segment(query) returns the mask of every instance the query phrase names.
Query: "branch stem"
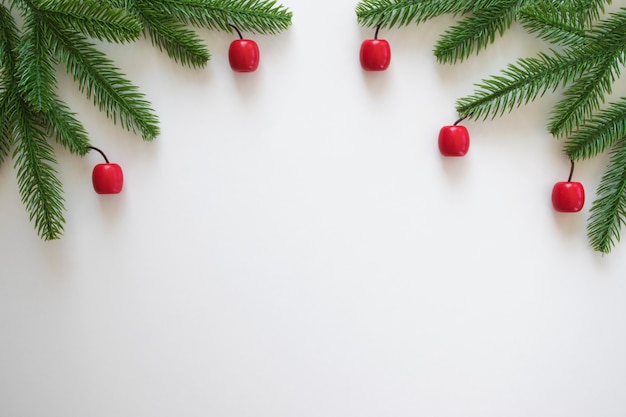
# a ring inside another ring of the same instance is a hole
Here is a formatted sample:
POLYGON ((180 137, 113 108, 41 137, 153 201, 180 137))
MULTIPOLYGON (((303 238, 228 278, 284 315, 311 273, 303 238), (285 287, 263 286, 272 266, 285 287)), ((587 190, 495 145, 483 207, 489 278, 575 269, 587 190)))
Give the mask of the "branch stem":
POLYGON ((104 159, 106 163, 109 163, 109 161, 107 157, 103 151, 98 148, 91 146, 87 147, 92 150, 94 150, 101 154, 104 159))
POLYGON ((376 28, 374 39, 376 40, 378 39, 378 35, 381 27, 382 26, 382 22, 378 24, 376 28))
POLYGON ((243 39, 243 37, 239 29, 235 26, 231 24, 228 25, 231 26, 237 33, 240 39, 243 39))
POLYGON ((453 125, 456 126, 461 122, 466 119, 466 116, 464 116, 455 121, 453 125))

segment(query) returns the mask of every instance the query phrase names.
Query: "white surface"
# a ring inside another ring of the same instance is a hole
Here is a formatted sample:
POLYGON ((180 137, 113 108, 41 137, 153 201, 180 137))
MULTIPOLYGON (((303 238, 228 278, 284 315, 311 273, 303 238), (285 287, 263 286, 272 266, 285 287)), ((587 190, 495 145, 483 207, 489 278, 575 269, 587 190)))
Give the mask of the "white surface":
POLYGON ((0 167, 1 258, 0 287, 0 416, 5 417, 233 417, 460 416, 609 417, 626 415, 626 261, 624 243, 606 257, 593 252, 586 241, 585 220, 606 160, 601 159, 578 164, 575 178, 585 183, 589 198, 583 214, 556 215, 549 204, 552 184, 567 177, 569 164, 543 126, 558 95, 552 95, 493 122, 467 122, 472 138, 470 153, 463 159, 442 159, 435 143, 439 127, 455 121, 454 100, 473 91, 473 84, 518 57, 532 54, 541 45, 517 27, 484 53, 456 66, 439 66, 430 52, 438 36, 453 19, 441 18, 420 26, 380 32, 392 45, 392 65, 386 73, 364 74, 357 61, 360 42, 374 33, 357 26, 353 1, 285 2, 294 13, 293 26, 279 37, 257 37, 263 61, 255 74, 233 74, 225 58, 231 35, 200 31, 214 57, 206 70, 183 69, 146 43, 110 48, 110 55, 147 96, 161 117, 162 136, 149 144, 111 124, 78 93, 69 79, 62 82, 63 96, 79 113, 97 145, 125 169, 126 187, 120 196, 97 196, 91 188, 90 175, 97 154, 80 159, 58 150, 67 203, 67 227, 62 241, 40 242, 20 202, 12 164, 0 167))

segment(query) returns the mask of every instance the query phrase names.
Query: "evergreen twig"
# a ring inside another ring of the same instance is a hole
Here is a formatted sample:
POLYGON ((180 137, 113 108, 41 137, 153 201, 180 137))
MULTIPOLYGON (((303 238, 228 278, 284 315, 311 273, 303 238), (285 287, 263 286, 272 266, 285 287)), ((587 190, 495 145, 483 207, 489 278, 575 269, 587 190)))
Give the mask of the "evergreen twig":
POLYGON ((169 14, 154 13, 150 8, 142 8, 141 2, 137 2, 136 6, 131 9, 141 16, 153 45, 157 47, 162 51, 166 51, 169 57, 182 64, 194 67, 204 67, 210 58, 210 54, 208 50, 194 31, 187 28, 187 25, 179 21, 173 16, 169 14))
POLYGON ((626 98, 622 98, 595 114, 581 125, 580 128, 569 137, 566 142, 565 151, 569 158, 576 160, 593 158, 611 148, 617 140, 626 137, 626 98))
POLYGON ((248 32, 260 34, 276 34, 288 28, 291 23, 292 13, 274 0, 158 0, 153 3, 162 13, 171 14, 184 23, 213 30, 219 30, 232 33, 232 24, 240 29, 248 32))
POLYGON ((389 28, 406 26, 412 23, 418 24, 444 14, 463 14, 492 5, 495 2, 488 0, 429 0, 425 1, 415 0, 365 0, 358 3, 356 7, 357 20, 360 25, 367 27, 375 27, 381 24, 381 28, 389 28))
POLYGON ((111 120, 126 129, 139 134, 146 140, 153 140, 159 133, 158 119, 149 102, 92 40, 120 43, 133 42, 146 32, 156 47, 166 51, 174 61, 194 67, 204 66, 211 56, 199 37, 189 26, 193 25, 228 31, 232 30, 229 24, 237 24, 241 29, 264 34, 276 34, 291 25, 291 11, 269 0, 7 0, 0 2, 0 164, 10 156, 14 159, 22 201, 40 237, 47 240, 60 238, 64 225, 64 201, 61 182, 59 181, 51 138, 73 154, 84 155, 91 149, 88 133, 72 111, 57 95, 58 65, 64 66, 79 88, 111 120), (21 15, 21 29, 14 13, 21 15))
POLYGON ((596 250, 605 253, 609 253, 616 243, 620 241, 620 230, 626 223, 626 139, 620 139, 610 151, 610 162, 597 190, 597 197, 590 210, 590 216, 587 230, 591 246, 596 250))
POLYGON ((604 10, 604 1, 584 1, 580 11, 572 10, 572 7, 564 4, 545 1, 528 4, 521 8, 519 12, 519 19, 524 28, 530 33, 542 39, 552 43, 568 46, 579 46, 587 41, 589 37, 585 29, 592 24, 595 20, 599 18, 599 13, 604 10))
POLYGON ((117 0, 117 5, 125 8, 142 20, 148 35, 154 45, 168 54, 171 58, 184 65, 195 67, 204 67, 210 58, 210 54, 195 32, 186 27, 191 26, 223 31, 231 33, 233 25, 244 31, 262 34, 276 34, 288 28, 291 23, 292 14, 288 9, 272 0, 127 0, 123 1, 117 0))
POLYGON ((472 95, 461 98, 457 101, 457 109, 459 113, 476 120, 500 116, 506 112, 541 97, 548 91, 554 91, 558 88, 564 86, 580 77, 593 67, 597 60, 603 58, 601 51, 594 53, 580 53, 572 50, 569 54, 562 54, 555 51, 551 54, 540 53, 535 57, 519 59, 515 64, 511 64, 499 74, 486 79, 477 85, 477 89, 472 95))
POLYGON ((434 54, 441 63, 453 63, 466 59, 473 53, 485 49, 516 20, 530 33, 551 44, 549 51, 538 52, 536 56, 521 58, 498 73, 480 81, 473 93, 457 100, 456 107, 460 115, 476 120, 496 117, 537 99, 547 93, 563 89, 563 94, 554 107, 547 128, 555 138, 566 138, 564 152, 571 161, 592 158, 607 151, 611 157, 591 208, 587 229, 590 244, 594 249, 608 254, 620 237, 620 230, 626 220, 626 97, 607 104, 604 99, 610 94, 626 63, 626 7, 607 15, 605 7, 611 4, 611 0, 566 0, 557 2, 537 0, 499 0, 470 2, 462 0, 364 0, 356 6, 357 20, 363 26, 401 27, 413 23, 417 24, 443 14, 461 15, 459 22, 444 31, 435 46, 434 54))
MULTIPOLYGON (((4 84, 2 100, 4 111, 1 116, 0 122, 3 126, 3 142, 15 147, 13 156, 17 170, 18 186, 22 201, 39 235, 46 240, 56 239, 61 235, 64 223, 62 187, 54 167, 55 162, 51 145, 46 140, 45 133, 40 127, 40 118, 28 105, 21 94, 16 76, 17 49, 19 40, 18 29, 9 11, 4 6, 0 6, 0 55, 2 59, 4 84)), ((4 150, 8 151, 7 147, 3 145, 4 150)))
POLYGON ((478 8, 466 16, 456 25, 451 26, 440 38, 434 49, 434 54, 440 63, 453 63, 467 58, 474 52, 478 53, 494 42, 496 34, 502 35, 513 23, 517 14, 521 0, 503 0, 483 8, 478 8))

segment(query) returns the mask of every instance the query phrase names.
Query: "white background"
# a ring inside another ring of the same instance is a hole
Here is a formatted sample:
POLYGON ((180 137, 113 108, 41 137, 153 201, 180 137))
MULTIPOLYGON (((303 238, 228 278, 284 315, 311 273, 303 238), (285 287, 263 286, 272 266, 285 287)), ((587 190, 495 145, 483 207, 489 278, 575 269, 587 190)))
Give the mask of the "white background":
POLYGON ((79 114, 95 144, 123 167, 127 182, 120 196, 99 196, 93 192, 90 176, 99 154, 78 158, 56 147, 67 206, 65 235, 60 241, 41 242, 20 201, 12 162, 0 166, 0 417, 229 417, 464 416, 605 417, 626 416, 626 247, 622 244, 605 257, 591 250, 584 224, 607 160, 603 157, 577 164, 575 179, 584 182, 589 198, 582 214, 556 214, 550 204, 553 183, 568 178, 569 162, 544 128, 558 92, 493 121, 465 123, 473 139, 466 158, 443 159, 435 143, 440 127, 455 121, 454 100, 473 91, 473 84, 516 59, 546 47, 516 26, 486 52, 455 66, 438 65, 431 52, 437 38, 454 20, 451 16, 379 34, 392 44, 392 64, 385 73, 363 73, 357 60, 360 43, 374 32, 357 26, 353 1, 283 1, 294 13, 292 28, 277 36, 255 36, 263 58, 256 74, 234 74, 228 66, 227 49, 233 35, 199 30, 213 56, 206 69, 182 68, 143 40, 133 45, 104 47, 122 70, 145 93, 159 115, 162 135, 150 144, 112 124, 80 94, 68 76, 60 77, 60 94, 79 114))

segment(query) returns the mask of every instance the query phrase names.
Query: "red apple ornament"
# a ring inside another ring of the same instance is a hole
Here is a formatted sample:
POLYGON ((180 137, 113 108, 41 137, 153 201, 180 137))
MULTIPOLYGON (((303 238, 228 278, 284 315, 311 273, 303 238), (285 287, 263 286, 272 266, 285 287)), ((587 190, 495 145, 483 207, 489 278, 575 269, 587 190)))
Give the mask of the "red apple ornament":
POLYGON ((391 50, 388 41, 380 39, 378 39, 378 33, 381 25, 377 26, 374 39, 367 39, 362 42, 360 50, 360 60, 362 68, 366 71, 383 71, 387 69, 390 63, 391 57, 391 50))
POLYGON ((438 140, 438 144, 440 152, 443 156, 452 157, 460 157, 466 155, 469 149, 470 139, 468 131, 466 127, 458 124, 465 118, 461 118, 452 125, 445 126, 440 129, 438 140))
POLYGON ((259 64, 260 56, 259 47, 255 41, 248 39, 244 39, 240 31, 235 26, 231 25, 239 35, 239 39, 232 41, 229 48, 228 56, 230 65, 233 71, 238 72, 252 72, 256 70, 259 64))
POLYGON ((585 194, 583 185, 579 182, 573 182, 571 181, 574 169, 574 162, 572 159, 571 163, 571 167, 568 181, 558 182, 554 185, 552 193, 552 203, 555 210, 559 212, 578 212, 583 208, 585 200, 585 194))
POLYGON ((98 152, 103 156, 105 163, 97 164, 92 171, 92 181, 94 189, 98 194, 117 194, 121 192, 123 187, 123 172, 119 164, 114 163, 110 163, 107 157, 100 149, 90 146, 89 148, 98 152))

